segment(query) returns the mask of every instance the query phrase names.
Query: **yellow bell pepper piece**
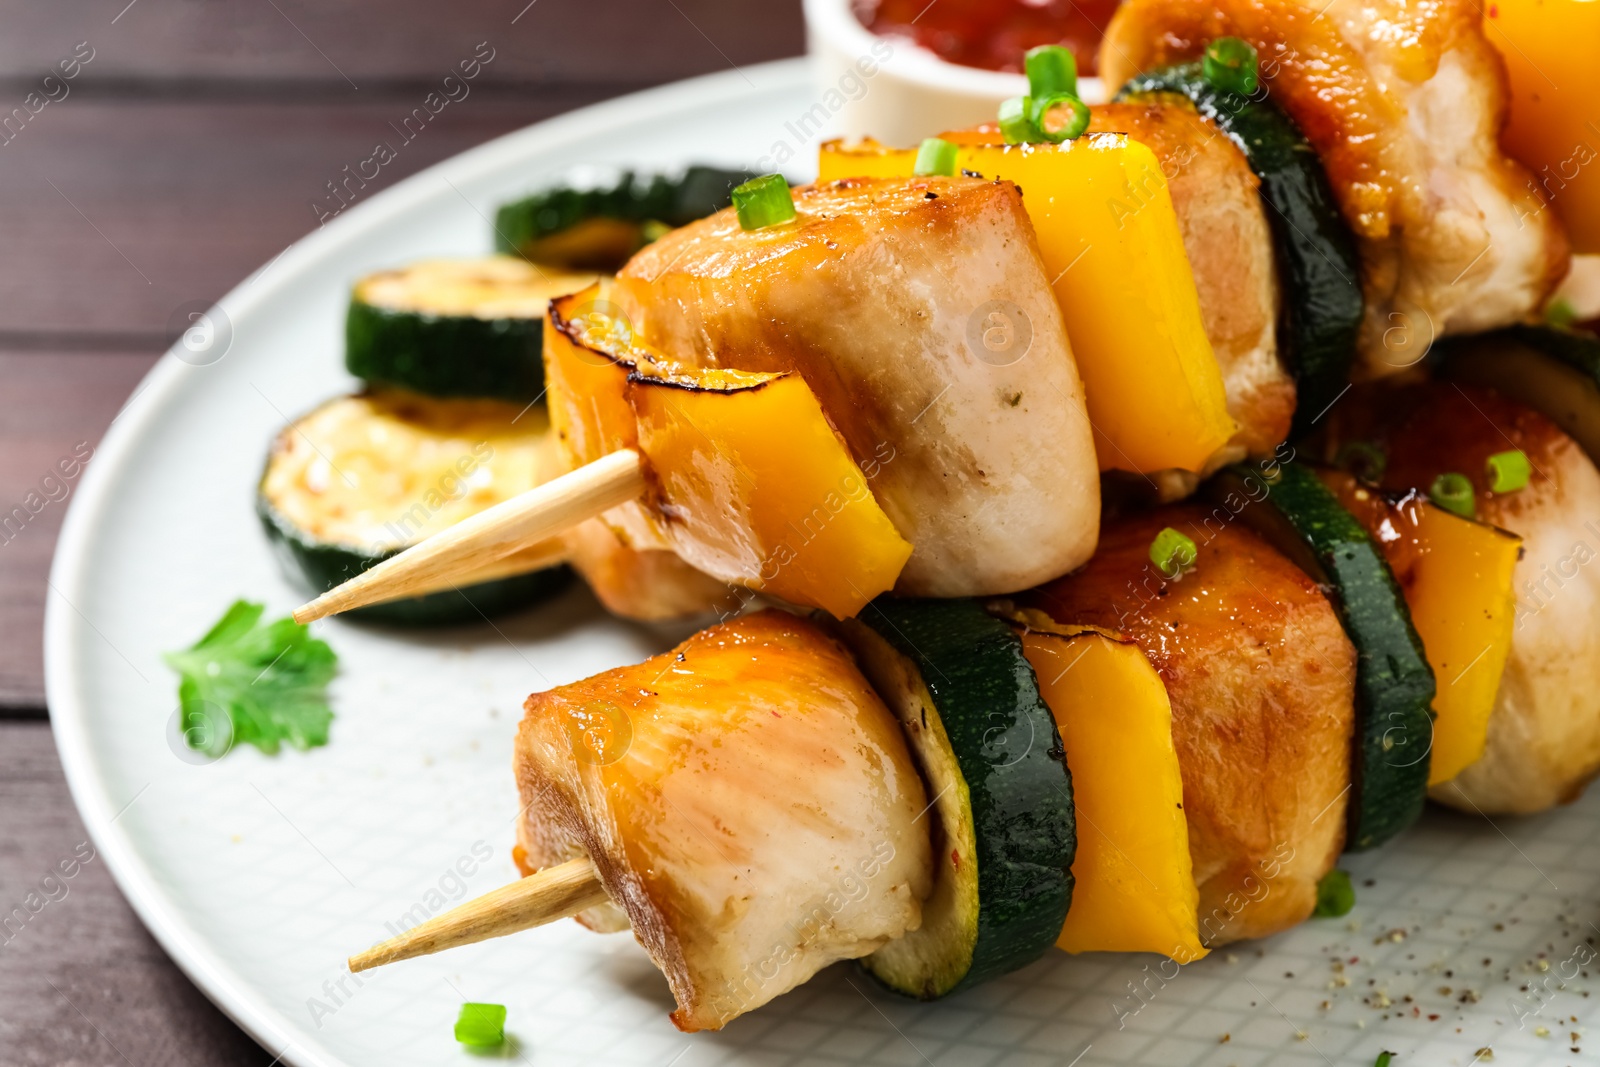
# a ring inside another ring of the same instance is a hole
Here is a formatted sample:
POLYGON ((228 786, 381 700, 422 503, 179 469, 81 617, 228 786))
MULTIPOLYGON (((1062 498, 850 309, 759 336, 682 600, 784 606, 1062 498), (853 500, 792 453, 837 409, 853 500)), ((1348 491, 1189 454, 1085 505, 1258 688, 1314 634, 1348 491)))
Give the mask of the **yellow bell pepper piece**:
MULTIPOLYGON (((1199 471, 1238 429, 1227 409, 1222 375, 1203 325, 1198 295, 1170 194, 1156 157, 1147 147, 1118 134, 1099 134, 1060 144, 1004 145, 993 131, 982 128, 941 135, 958 144, 957 167, 1018 184, 1035 230, 1044 264, 1062 311, 1084 388, 1101 468, 1149 473, 1172 468, 1199 471)), ((868 140, 855 145, 832 140, 820 148, 819 179, 910 176, 916 152, 889 149, 868 140)))
POLYGON ((627 376, 638 359, 628 359, 626 353, 635 346, 632 335, 608 298, 606 284, 601 281, 577 293, 552 300, 545 321, 543 337, 547 405, 550 419, 570 468, 581 466, 623 448, 635 448, 637 441, 633 414, 626 395, 627 376))
POLYGON ((1399 582, 1437 684, 1434 732, 1430 757, 1429 786, 1451 780, 1484 754, 1488 726, 1513 637, 1515 596, 1512 577, 1523 539, 1507 531, 1453 514, 1414 492, 1395 500, 1366 489, 1347 473, 1327 472, 1323 478, 1372 533, 1399 582))
POLYGON ((878 505, 865 478, 804 380, 796 374, 760 374, 680 365, 636 335, 619 294, 604 280, 579 293, 553 300, 545 323, 544 352, 550 418, 571 467, 579 466, 622 448, 636 448, 647 459, 654 488, 649 508, 630 503, 606 514, 608 519, 635 547, 669 547, 691 565, 722 580, 760 590, 801 605, 820 607, 841 618, 852 616, 873 597, 892 588, 913 549, 878 505))
POLYGON ((633 377, 628 393, 638 421, 639 446, 652 467, 668 537, 681 558, 704 572, 799 604, 820 607, 841 619, 853 616, 872 598, 892 588, 913 549, 876 502, 866 479, 801 376, 705 368, 675 371, 670 377, 633 377))
POLYGON ((1486 6, 1485 26, 1488 39, 1498 47, 1506 63, 1511 87, 1510 118, 1502 139, 1508 151, 1532 170, 1566 226, 1576 253, 1600 253, 1600 131, 1595 127, 1596 102, 1600 100, 1600 63, 1596 63, 1596 46, 1600 44, 1600 3, 1595 0, 1497 0, 1486 6))
MULTIPOLYGON (((552 300, 545 320, 543 352, 546 376, 546 400, 551 424, 568 471, 621 449, 638 447, 637 423, 627 395, 627 376, 638 367, 657 368, 662 362, 660 354, 641 342, 616 300, 610 280, 603 280, 580 292, 552 300)), ((659 520, 639 504, 630 502, 606 512, 604 521, 627 547, 640 550, 664 550, 671 547, 659 520)))
POLYGON ((1027 631, 1022 646, 1060 731, 1072 779, 1077 825, 1077 852, 1072 868, 1075 882, 1070 910, 1056 945, 1067 951, 1146 951, 1163 953, 1182 964, 1207 955, 1198 932, 1198 891, 1194 880, 1180 770, 1172 734, 1172 712, 1161 676, 1137 646, 1089 629, 1071 636, 1027 631))
POLYGON ((917 152, 913 149, 898 149, 887 146, 869 138, 851 142, 838 139, 826 141, 819 147, 818 183, 850 177, 887 179, 912 176, 917 152))

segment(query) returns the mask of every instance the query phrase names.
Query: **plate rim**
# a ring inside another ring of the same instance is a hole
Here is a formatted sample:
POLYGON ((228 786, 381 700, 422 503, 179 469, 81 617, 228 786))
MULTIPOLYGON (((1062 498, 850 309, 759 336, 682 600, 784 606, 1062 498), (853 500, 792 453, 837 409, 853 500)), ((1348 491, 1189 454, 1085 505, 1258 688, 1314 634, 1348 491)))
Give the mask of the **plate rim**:
MULTIPOLYGON (((75 607, 117 474, 178 386, 187 367, 169 348, 140 382, 103 435, 68 507, 49 570, 44 627, 44 677, 48 719, 73 804, 97 853, 142 924, 181 971, 218 1008, 281 1063, 302 1067, 349 1067, 349 1063, 315 1040, 308 1042, 281 1012, 256 1002, 238 971, 215 956, 210 946, 167 901, 155 875, 127 833, 114 822, 138 796, 115 802, 97 773, 97 763, 89 743, 88 701, 78 688, 82 665, 75 650, 82 623, 75 607)), ((560 142, 651 118, 658 119, 749 92, 749 76, 756 75, 763 90, 775 92, 810 86, 811 59, 801 56, 745 66, 661 85, 569 111, 509 132, 433 164, 341 213, 337 218, 297 239, 215 302, 232 316, 244 316, 265 300, 274 287, 255 285, 281 266, 278 285, 370 231, 384 227, 437 192, 438 178, 468 180, 500 167, 505 156, 527 152, 525 142, 560 142)))

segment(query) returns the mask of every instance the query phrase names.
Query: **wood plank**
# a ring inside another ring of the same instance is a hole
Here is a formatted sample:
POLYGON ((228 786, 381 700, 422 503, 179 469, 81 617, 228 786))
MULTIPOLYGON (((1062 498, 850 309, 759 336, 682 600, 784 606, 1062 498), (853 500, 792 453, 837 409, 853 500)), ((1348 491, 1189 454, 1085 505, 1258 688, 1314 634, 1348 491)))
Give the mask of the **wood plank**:
POLYGON ((311 0, 275 0, 270 4, 219 4, 211 0, 145 0, 124 8, 125 0, 55 0, 48 4, 8 4, 5 34, 0 35, 0 77, 31 78, 42 75, 84 41, 95 51, 82 79, 204 79, 333 82, 366 90, 377 80, 440 79, 484 41, 496 52, 485 78, 502 81, 579 84, 623 78, 641 86, 799 53, 803 42, 799 0, 754 5, 738 0, 617 0, 604 5, 556 0, 458 0, 446 5, 430 0, 391 0, 381 5, 329 4, 311 0))
POLYGON ((207 1000, 175 966, 140 924, 94 850, 70 801, 47 724, 0 722, 0 809, 7 813, 7 834, 0 851, 0 936, 0 1059, 8 1067, 55 1067, 62 1064, 162 1064, 201 1067, 265 1066, 274 1061, 207 1000))
POLYGON ((5 403, 0 404, 0 592, 0 707, 12 714, 27 712, 42 715, 45 707, 42 658, 42 628, 49 566, 62 520, 81 474, 65 476, 61 464, 73 471, 75 458, 90 452, 156 357, 149 353, 23 353, 0 351, 0 382, 4 382, 5 403))
MULTIPOLYGON (((6 233, 7 255, 0 262, 0 342, 25 343, 58 331, 94 344, 97 336, 119 346, 137 337, 157 349, 173 309, 193 300, 213 301, 318 223, 310 204, 326 195, 325 183, 367 156, 413 101, 350 104, 73 101, 56 113, 49 112, 3 149, 6 166, 0 169, 0 232, 6 233)), ((590 100, 577 92, 545 94, 529 101, 468 99, 439 114, 362 192, 365 197, 452 154, 590 100)))

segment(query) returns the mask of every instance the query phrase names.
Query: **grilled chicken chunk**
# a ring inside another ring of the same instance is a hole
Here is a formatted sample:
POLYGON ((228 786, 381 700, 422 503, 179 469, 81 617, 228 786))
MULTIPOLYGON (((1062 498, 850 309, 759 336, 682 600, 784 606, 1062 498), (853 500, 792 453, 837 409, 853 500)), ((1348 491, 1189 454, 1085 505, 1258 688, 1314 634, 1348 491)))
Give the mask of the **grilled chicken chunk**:
POLYGON ((1522 536, 1524 550, 1513 577, 1517 601, 1511 649, 1489 726, 1485 755, 1453 780, 1431 789, 1432 798, 1460 809, 1487 813, 1531 813, 1573 800, 1600 769, 1600 566, 1593 565, 1600 552, 1600 472, 1575 442, 1542 415, 1480 387, 1439 382, 1352 395, 1336 407, 1325 445, 1330 456, 1343 440, 1375 442, 1387 454, 1382 484, 1393 489, 1427 488, 1440 473, 1458 471, 1474 481, 1478 517, 1522 536), (1534 471, 1528 486, 1513 493, 1489 493, 1484 464, 1490 455, 1516 448, 1526 452, 1534 471))
POLYGON ((1367 311, 1361 342, 1364 371, 1376 378, 1420 360, 1435 336, 1476 332, 1518 321, 1537 310, 1568 267, 1568 249, 1563 232, 1527 171, 1502 152, 1498 140, 1507 107, 1506 75, 1500 57, 1483 34, 1481 6, 1471 0, 1418 4, 1381 0, 1126 0, 1110 24, 1101 53, 1101 71, 1109 85, 1117 86, 1139 72, 1197 57, 1210 40, 1229 34, 1256 46, 1272 99, 1292 117, 1318 152, 1361 250, 1367 311))
POLYGON ((1154 663, 1168 689, 1199 903, 1200 935, 1211 946, 1278 932, 1307 918, 1315 905, 1317 881, 1334 865, 1343 843, 1354 714, 1355 653, 1327 599, 1301 570, 1250 531, 1196 505, 1154 510, 1108 524, 1091 564, 1028 595, 1022 602, 1062 623, 1103 627, 1134 641, 1154 663), (1151 540, 1167 525, 1192 536, 1198 547, 1197 566, 1177 580, 1166 580, 1148 559, 1151 540))
POLYGON ((1278 357, 1276 336, 1279 295, 1272 238, 1255 177, 1242 153, 1194 110, 1172 98, 1161 102, 1103 104, 1091 109, 1090 132, 1123 132, 1149 147, 1159 159, 1182 230, 1185 250, 1195 279, 1205 329, 1223 376, 1228 410, 1240 427, 1232 441, 1210 464, 1212 469, 1245 457, 1268 455, 1289 433, 1296 400, 1295 382, 1278 357))
POLYGON ((628 925, 666 976, 679 1006, 672 1019, 683 1031, 714 1029, 805 981, 833 961, 860 957, 921 924, 921 904, 932 888, 927 798, 899 725, 842 648, 808 621, 768 610, 708 629, 663 656, 529 697, 516 744, 515 769, 526 813, 518 834, 525 873, 587 853, 613 902, 579 916, 590 927, 615 930, 628 925))
POLYGON ((670 233, 635 256, 618 278, 638 330, 675 360, 752 371, 799 371, 860 464, 871 465, 873 494, 914 551, 896 586, 901 593, 932 596, 995 594, 1019 590, 1079 566, 1093 551, 1098 521, 1100 480, 1077 367, 1018 190, 1010 183, 961 178, 892 180, 847 179, 795 190, 796 220, 779 226, 744 232, 731 209, 670 233))

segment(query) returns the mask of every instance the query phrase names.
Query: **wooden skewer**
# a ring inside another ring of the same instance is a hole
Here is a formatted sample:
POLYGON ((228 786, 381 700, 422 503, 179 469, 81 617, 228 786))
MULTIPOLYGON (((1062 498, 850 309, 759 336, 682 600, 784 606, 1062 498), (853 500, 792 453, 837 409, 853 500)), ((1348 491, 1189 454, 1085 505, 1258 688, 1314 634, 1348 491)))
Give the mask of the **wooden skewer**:
POLYGON ((523 548, 547 539, 644 493, 645 487, 642 456, 630 449, 622 449, 490 508, 426 539, 314 599, 292 613, 295 620, 302 624, 373 603, 415 595, 420 591, 461 584, 462 577, 523 548))
POLYGON ((540 926, 575 914, 609 900, 589 858, 581 857, 541 871, 465 903, 347 960, 350 971, 358 972, 410 958, 427 955, 540 926))
POLYGON ((424 584, 406 595, 415 596, 453 589, 464 589, 471 585, 545 569, 566 562, 569 553, 561 538, 551 538, 491 561, 478 568, 464 574, 424 584))

